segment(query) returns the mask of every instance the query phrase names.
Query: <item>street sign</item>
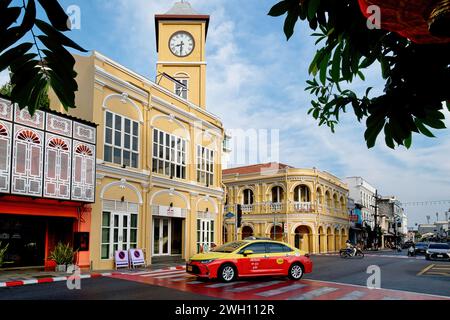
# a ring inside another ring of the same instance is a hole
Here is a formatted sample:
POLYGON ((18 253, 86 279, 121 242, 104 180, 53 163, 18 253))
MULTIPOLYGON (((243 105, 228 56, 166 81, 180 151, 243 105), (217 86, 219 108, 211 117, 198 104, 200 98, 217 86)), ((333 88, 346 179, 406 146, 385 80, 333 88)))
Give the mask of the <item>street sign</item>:
POLYGON ((234 217, 235 216, 232 212, 228 212, 225 216, 226 218, 230 219, 234 217))

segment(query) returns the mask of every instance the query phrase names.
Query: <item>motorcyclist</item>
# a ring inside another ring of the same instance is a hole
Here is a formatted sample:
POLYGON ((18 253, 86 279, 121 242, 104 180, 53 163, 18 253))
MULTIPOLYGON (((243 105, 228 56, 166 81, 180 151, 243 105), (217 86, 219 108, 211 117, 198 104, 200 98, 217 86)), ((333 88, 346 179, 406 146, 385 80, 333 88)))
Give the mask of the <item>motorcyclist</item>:
POLYGON ((347 250, 351 256, 355 256, 356 255, 356 251, 357 251, 355 246, 352 244, 350 240, 347 240, 346 242, 346 246, 347 250))

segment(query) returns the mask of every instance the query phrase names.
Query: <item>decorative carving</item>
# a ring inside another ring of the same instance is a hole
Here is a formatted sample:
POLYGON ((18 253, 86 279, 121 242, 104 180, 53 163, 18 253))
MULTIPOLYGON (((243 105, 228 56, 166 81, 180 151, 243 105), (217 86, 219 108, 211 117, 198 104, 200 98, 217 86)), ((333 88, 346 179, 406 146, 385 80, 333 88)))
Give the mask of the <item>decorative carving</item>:
POLYGON ((59 138, 54 138, 52 139, 51 139, 48 145, 48 146, 56 149, 60 149, 66 151, 70 150, 65 141, 59 138))
POLYGON ((72 136, 72 121, 52 114, 47 114, 47 122, 46 127, 47 131, 65 136, 70 137, 72 136))
POLYGON ((126 93, 122 93, 121 96, 121 101, 124 105, 125 104, 127 103, 129 99, 129 95, 126 93))
POLYGON ((19 132, 18 136, 17 136, 19 140, 23 140, 24 141, 33 143, 38 144, 42 143, 41 142, 39 137, 34 131, 30 130, 23 130, 19 132))
POLYGON ((0 118, 3 119, 11 121, 12 119, 13 114, 12 113, 12 107, 11 103, 5 100, 1 100, 0 98, 0 118))
POLYGON ((95 128, 87 126, 77 122, 74 122, 74 129, 73 136, 75 139, 91 143, 95 143, 95 128))
POLYGON ((43 130, 44 128, 44 121, 45 113, 41 111, 36 111, 33 116, 32 118, 27 108, 20 110, 20 109, 16 104, 15 111, 15 121, 22 124, 39 129, 43 130))

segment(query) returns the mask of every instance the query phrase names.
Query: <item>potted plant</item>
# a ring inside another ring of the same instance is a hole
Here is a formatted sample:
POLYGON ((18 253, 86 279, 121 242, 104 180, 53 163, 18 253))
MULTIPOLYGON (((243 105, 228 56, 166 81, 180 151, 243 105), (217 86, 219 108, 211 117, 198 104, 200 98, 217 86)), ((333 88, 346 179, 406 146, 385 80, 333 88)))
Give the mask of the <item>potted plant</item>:
POLYGON ((59 242, 55 248, 51 253, 50 255, 50 259, 55 261, 56 263, 56 272, 66 272, 67 268, 67 266, 73 264, 73 261, 75 253, 72 247, 68 244, 64 245, 63 243, 59 242))
POLYGON ((5 244, 7 245, 4 247, 2 247, 2 243, 0 240, 0 268, 2 267, 5 262, 4 260, 5 254, 8 248, 9 244, 5 244))

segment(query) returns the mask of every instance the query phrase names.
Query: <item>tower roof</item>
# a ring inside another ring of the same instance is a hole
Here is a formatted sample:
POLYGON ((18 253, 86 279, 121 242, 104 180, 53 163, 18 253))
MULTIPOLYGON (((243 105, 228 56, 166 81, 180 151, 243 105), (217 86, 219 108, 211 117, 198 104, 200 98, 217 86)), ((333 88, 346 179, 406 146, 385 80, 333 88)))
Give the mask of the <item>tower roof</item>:
POLYGON ((189 2, 181 1, 177 2, 176 2, 170 10, 165 13, 167 15, 199 15, 199 13, 193 9, 189 2))
POLYGON ((206 28, 205 37, 206 37, 208 30, 210 15, 200 14, 192 8, 189 2, 181 0, 181 1, 176 2, 170 10, 163 14, 156 14, 155 17, 156 41, 156 45, 157 51, 159 50, 158 42, 159 34, 159 21, 163 20, 180 21, 187 21, 185 20, 194 21, 204 21, 206 24, 206 28))

